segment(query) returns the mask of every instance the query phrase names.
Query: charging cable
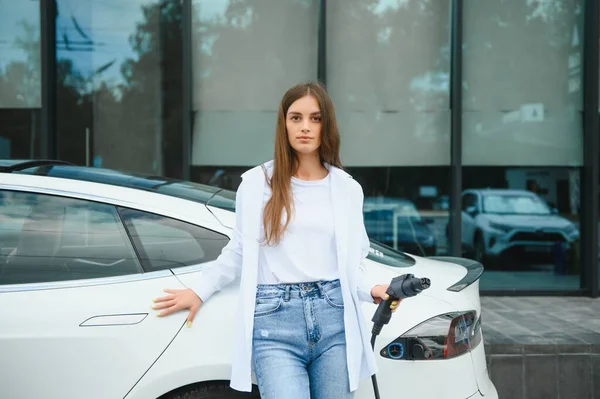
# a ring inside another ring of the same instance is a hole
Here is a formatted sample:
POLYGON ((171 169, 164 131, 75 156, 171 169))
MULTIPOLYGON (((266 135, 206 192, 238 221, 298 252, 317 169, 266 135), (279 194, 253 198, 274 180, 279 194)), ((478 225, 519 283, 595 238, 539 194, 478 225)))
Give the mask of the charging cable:
MULTIPOLYGON (((381 301, 372 318, 373 325, 371 341, 371 345, 373 350, 375 349, 375 342, 377 337, 380 333, 384 325, 388 324, 391 319, 392 313, 390 306, 393 301, 415 296, 424 290, 430 287, 430 280, 427 278, 418 278, 411 274, 404 274, 393 279, 385 293, 389 295, 389 298, 381 301)), ((374 390, 375 398, 380 399, 376 375, 372 375, 372 381, 374 390)))

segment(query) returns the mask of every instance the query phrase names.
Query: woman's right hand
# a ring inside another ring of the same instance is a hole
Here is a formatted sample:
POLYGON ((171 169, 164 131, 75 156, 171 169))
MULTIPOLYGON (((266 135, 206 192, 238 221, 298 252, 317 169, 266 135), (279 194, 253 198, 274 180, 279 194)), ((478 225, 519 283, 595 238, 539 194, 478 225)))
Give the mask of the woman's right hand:
POLYGON ((202 304, 203 302, 195 292, 188 288, 189 289, 166 289, 163 291, 171 294, 166 296, 157 298, 153 300, 154 304, 152 308, 157 310, 161 309, 165 309, 157 314, 157 316, 162 317, 185 309, 189 309, 189 313, 187 319, 187 327, 190 328, 196 313, 202 304))

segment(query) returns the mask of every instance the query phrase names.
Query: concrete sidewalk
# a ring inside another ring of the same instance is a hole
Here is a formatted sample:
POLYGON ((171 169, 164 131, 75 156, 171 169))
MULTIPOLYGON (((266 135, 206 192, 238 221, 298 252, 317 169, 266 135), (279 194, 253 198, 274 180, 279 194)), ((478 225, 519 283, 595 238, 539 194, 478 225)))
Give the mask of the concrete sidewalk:
POLYGON ((498 390, 500 398, 521 399, 544 398, 574 398, 579 399, 596 398, 600 399, 600 299, 573 297, 488 297, 482 296, 481 300, 482 304, 483 332, 490 375, 498 390))

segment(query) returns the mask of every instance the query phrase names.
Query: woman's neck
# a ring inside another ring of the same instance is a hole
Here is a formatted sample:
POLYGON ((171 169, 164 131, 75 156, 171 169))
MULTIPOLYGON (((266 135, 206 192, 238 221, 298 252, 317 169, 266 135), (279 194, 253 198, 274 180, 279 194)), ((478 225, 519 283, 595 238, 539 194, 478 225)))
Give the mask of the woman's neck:
POLYGON ((298 166, 293 176, 301 180, 319 180, 324 178, 328 175, 328 170, 322 165, 318 155, 312 154, 297 154, 298 166))

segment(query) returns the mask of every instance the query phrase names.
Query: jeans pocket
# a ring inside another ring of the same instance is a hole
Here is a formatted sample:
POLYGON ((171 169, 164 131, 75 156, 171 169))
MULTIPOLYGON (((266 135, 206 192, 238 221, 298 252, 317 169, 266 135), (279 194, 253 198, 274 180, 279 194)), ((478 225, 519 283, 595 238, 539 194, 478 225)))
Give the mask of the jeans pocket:
POLYGON ((329 290, 325 290, 324 295, 326 300, 328 304, 336 308, 343 308, 344 306, 342 291, 340 287, 339 287, 334 288, 329 290))
POLYGON ((276 297, 260 297, 256 298, 254 316, 256 317, 268 315, 274 313, 281 307, 283 299, 280 295, 276 297))

